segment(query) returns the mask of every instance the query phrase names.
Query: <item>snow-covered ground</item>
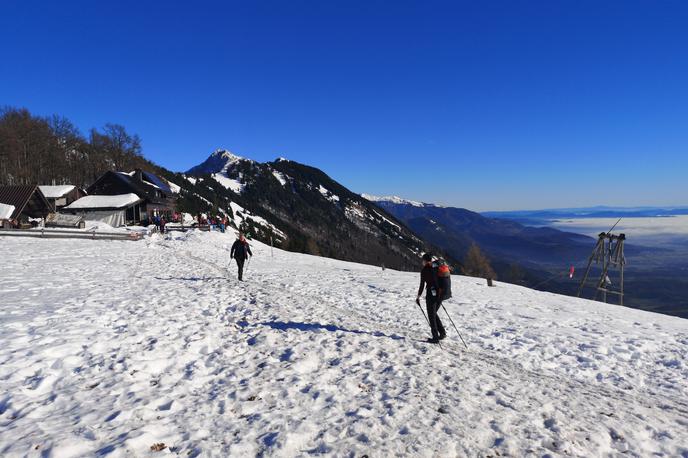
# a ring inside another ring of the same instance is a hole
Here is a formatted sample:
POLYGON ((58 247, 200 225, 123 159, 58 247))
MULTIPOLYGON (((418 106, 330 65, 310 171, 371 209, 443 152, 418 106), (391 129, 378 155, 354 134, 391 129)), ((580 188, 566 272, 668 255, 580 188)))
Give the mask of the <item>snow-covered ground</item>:
POLYGON ((285 252, 254 243, 245 283, 235 281, 236 266, 227 267, 231 234, 189 232, 155 236, 136 242, 85 240, 1 239, 0 321, 0 456, 266 456, 609 456, 688 456, 688 320, 529 290, 500 283, 491 289, 478 279, 453 276, 454 296, 446 305, 468 345, 467 351, 446 319, 449 335, 442 348, 421 342, 430 334, 414 299, 419 275, 285 252), (166 448, 156 453, 150 446, 162 443, 166 448))

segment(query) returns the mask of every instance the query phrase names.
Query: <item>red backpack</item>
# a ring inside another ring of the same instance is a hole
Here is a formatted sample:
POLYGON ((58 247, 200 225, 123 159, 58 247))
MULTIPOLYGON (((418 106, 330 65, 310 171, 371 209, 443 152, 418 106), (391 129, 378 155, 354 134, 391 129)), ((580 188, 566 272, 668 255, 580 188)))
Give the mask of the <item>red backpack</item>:
POLYGON ((443 259, 439 258, 439 259, 434 260, 432 265, 434 273, 437 279, 438 286, 442 289, 443 293, 443 297, 440 299, 444 300, 448 299, 452 297, 451 286, 451 270, 448 264, 443 259))

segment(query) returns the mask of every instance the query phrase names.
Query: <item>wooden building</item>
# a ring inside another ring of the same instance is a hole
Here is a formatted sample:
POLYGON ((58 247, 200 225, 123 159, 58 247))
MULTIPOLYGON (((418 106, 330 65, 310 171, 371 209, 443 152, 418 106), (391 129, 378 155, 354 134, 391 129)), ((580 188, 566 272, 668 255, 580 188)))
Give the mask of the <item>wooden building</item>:
POLYGON ((15 207, 8 219, 17 221, 21 225, 25 226, 29 225, 29 218, 46 218, 51 211, 51 206, 37 185, 17 185, 13 186, 0 186, 0 203, 4 204, 3 208, 15 207))
POLYGON ((135 224, 141 220, 141 205, 144 201, 137 194, 131 193, 119 195, 89 195, 82 198, 61 209, 61 214, 70 214, 79 216, 83 221, 100 221, 108 224, 113 227, 119 227, 128 224, 135 224))
POLYGON ((119 172, 109 171, 104 174, 90 186, 86 189, 89 195, 108 195, 112 196, 134 193, 142 200, 137 205, 137 210, 127 213, 127 223, 147 222, 156 214, 171 217, 175 210, 176 199, 168 184, 162 179, 151 173, 138 169, 132 172, 119 172), (130 215, 134 219, 129 219, 130 215))
POLYGON ((39 187, 41 191, 51 205, 53 213, 86 195, 85 191, 73 185, 40 185, 39 187))

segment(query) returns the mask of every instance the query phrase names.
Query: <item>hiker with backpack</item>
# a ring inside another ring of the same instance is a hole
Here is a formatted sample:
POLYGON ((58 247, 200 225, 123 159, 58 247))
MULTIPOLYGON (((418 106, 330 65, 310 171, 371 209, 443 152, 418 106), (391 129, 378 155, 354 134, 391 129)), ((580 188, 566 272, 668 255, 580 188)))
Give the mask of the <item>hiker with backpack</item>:
POLYGON ((422 258, 423 267, 420 274, 420 284, 416 300, 416 302, 420 307, 420 298, 425 288, 426 292, 426 304, 427 316, 431 330, 432 338, 428 340, 431 343, 437 343, 446 337, 446 331, 438 315, 438 312, 443 300, 451 297, 451 283, 449 267, 442 260, 433 260, 431 253, 425 253, 422 258))
POLYGON ((242 233, 239 233, 237 239, 234 243, 231 248, 230 255, 230 259, 233 258, 235 259, 238 267, 238 277, 239 281, 243 281, 243 271, 244 263, 248 257, 252 255, 249 244, 242 233))

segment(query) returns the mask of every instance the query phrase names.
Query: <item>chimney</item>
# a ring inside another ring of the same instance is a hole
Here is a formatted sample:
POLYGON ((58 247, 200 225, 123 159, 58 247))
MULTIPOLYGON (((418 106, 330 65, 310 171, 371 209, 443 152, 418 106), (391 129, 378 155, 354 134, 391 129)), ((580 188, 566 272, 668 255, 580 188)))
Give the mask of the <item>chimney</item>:
POLYGON ((135 169, 134 176, 135 180, 139 182, 142 182, 143 180, 142 174, 142 170, 140 169, 135 169))

